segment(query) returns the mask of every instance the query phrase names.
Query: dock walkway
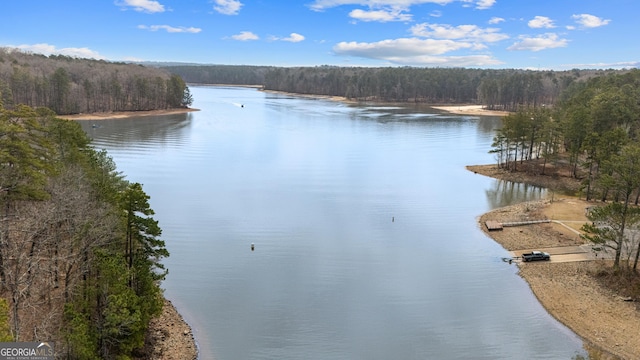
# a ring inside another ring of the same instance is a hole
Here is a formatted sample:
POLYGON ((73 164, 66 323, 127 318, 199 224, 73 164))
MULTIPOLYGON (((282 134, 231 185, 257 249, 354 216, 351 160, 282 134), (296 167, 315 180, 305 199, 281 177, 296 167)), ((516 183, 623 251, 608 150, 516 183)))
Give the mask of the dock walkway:
POLYGON ((504 227, 510 227, 527 225, 545 223, 550 223, 551 220, 546 219, 544 220, 520 221, 521 222, 508 222, 502 223, 495 221, 491 220, 485 221, 485 225, 489 231, 496 231, 503 230, 504 227))

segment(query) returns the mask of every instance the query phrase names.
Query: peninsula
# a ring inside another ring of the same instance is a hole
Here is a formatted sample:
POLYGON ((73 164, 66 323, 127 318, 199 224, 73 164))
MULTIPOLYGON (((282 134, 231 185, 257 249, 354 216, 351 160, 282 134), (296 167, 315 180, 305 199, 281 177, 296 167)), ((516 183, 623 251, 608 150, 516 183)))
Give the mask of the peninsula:
MULTIPOLYGON (((532 291, 549 313, 572 330, 585 341, 585 348, 593 359, 636 359, 640 357, 640 337, 636 336, 640 325, 640 316, 637 300, 629 296, 625 287, 613 281, 611 261, 602 256, 596 257, 594 253, 588 253, 583 256, 553 256, 555 249, 576 249, 585 243, 579 236, 581 225, 587 222, 584 209, 597 203, 584 201, 579 198, 552 193, 549 198, 496 209, 479 217, 479 225, 488 236, 516 255, 519 250, 540 249, 551 252, 553 259, 549 262, 527 263, 515 262, 511 265, 505 262, 505 266, 518 266, 520 276, 528 282, 532 291), (501 222, 526 221, 548 219, 556 221, 516 227, 506 227, 501 231, 489 231, 484 224, 489 220, 501 222)), ((495 165, 467 166, 467 169, 477 174, 509 181, 523 182, 551 188, 579 186, 578 180, 562 177, 557 178, 529 176, 525 174, 503 171, 495 165)))

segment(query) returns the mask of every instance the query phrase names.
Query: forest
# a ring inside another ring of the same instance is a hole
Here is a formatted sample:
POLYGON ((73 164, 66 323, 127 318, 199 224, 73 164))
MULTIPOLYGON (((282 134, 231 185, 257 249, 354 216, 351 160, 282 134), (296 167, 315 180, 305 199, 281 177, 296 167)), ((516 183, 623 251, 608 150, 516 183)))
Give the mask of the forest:
POLYGON ((439 104, 477 104, 496 110, 514 111, 520 108, 555 104, 563 91, 576 82, 582 82, 592 78, 620 72, 615 70, 594 70, 542 71, 512 69, 424 68, 409 67, 383 68, 343 67, 328 66, 283 68, 277 67, 215 65, 171 65, 163 68, 182 77, 189 84, 208 84, 261 85, 263 89, 296 93, 344 97, 351 100, 358 101, 439 104))
POLYGON ((104 151, 96 151, 90 145, 90 140, 77 122, 59 119, 51 109, 19 105, 10 111, 0 105, 0 341, 54 341, 57 358, 76 359, 130 359, 141 349, 150 320, 159 314, 163 305, 163 296, 158 284, 167 274, 160 260, 169 255, 160 236, 161 230, 141 185, 127 181, 104 151))
POLYGON ((541 176, 558 176, 558 169, 562 167, 569 169, 570 176, 581 181, 582 187, 579 194, 587 200, 594 200, 600 202, 587 216, 592 222, 584 227, 585 239, 593 242, 601 249, 607 248, 615 252, 614 268, 625 265, 636 274, 640 257, 640 207, 640 89, 640 70, 636 69, 631 71, 592 78, 584 82, 576 82, 564 91, 554 107, 537 107, 523 108, 504 117, 502 127, 495 136, 491 152, 495 154, 498 166, 510 171, 522 171, 541 176))
POLYGON ((171 74, 161 69, 134 64, 111 62, 100 60, 82 59, 60 55, 52 55, 48 56, 23 52, 14 49, 0 48, 0 99, 7 110, 21 104, 35 108, 40 107, 48 107, 59 115, 83 113, 153 110, 188 107, 193 102, 188 88, 180 76, 171 74))
POLYGON ((440 104, 478 104, 494 110, 515 111, 520 108, 554 105, 560 99, 560 95, 573 84, 584 82, 592 78, 626 72, 626 70, 582 70, 556 71, 503 69, 388 67, 382 68, 324 66, 308 67, 285 67, 230 65, 164 65, 160 63, 139 64, 75 58, 61 55, 44 56, 7 48, 0 48, 0 98, 5 108, 10 109, 20 104, 36 107, 47 107, 60 115, 100 112, 139 111, 189 107, 193 101, 187 84, 259 85, 266 90, 305 94, 336 96, 356 101, 440 104))

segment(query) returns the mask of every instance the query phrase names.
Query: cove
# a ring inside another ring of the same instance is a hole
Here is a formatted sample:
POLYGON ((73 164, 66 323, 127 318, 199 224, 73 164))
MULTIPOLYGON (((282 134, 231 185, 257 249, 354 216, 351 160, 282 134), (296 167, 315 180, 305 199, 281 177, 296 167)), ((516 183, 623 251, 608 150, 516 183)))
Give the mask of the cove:
POLYGON ((499 118, 443 114, 427 107, 353 104, 261 92, 251 88, 191 87, 196 113, 99 121, 99 126, 81 122, 97 149, 106 149, 129 181, 143 183, 171 256, 164 261, 170 273, 163 285, 166 294, 194 329, 202 359, 569 359, 582 352, 582 341, 543 309, 515 268, 501 261, 508 253, 480 230, 477 217, 494 208, 545 196, 544 189, 494 180, 465 171, 465 165, 495 163, 489 151, 499 118))

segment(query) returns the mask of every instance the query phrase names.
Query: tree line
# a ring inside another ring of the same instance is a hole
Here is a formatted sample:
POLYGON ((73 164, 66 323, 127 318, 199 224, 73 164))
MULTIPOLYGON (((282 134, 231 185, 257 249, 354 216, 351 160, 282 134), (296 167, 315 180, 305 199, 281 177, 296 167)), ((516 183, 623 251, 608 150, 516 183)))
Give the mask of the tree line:
POLYGON ((358 101, 369 101, 438 104, 481 104, 491 109, 514 111, 519 108, 555 104, 562 92, 575 82, 581 82, 593 77, 617 72, 613 70, 603 71, 588 70, 552 71, 543 71, 508 69, 491 70, 487 69, 398 67, 374 68, 325 66, 305 67, 230 66, 224 65, 172 65, 162 67, 174 74, 180 75, 187 83, 210 84, 261 85, 266 90, 283 91, 292 93, 337 96, 358 101))
POLYGON ((55 342, 57 357, 71 359, 130 359, 143 345, 149 321, 160 313, 164 299, 159 284, 167 272, 159 260, 169 255, 161 238, 161 230, 141 185, 126 180, 106 153, 92 149, 89 139, 78 123, 57 118, 51 109, 19 105, 10 110, 0 104, 0 229, 0 341, 26 341, 49 340, 55 342))
POLYGON ((626 72, 607 75, 572 84, 561 96, 555 107, 551 108, 542 106, 523 108, 503 118, 503 125, 494 138, 491 152, 495 154, 498 166, 511 171, 526 171, 541 175, 556 175, 560 165, 566 165, 570 176, 580 180, 582 184, 581 193, 587 200, 597 200, 603 203, 588 212, 588 218, 593 221, 582 229, 586 232, 585 238, 597 244, 601 248, 609 248, 615 252, 614 267, 618 268, 626 258, 631 269, 636 270, 640 259, 640 210, 638 206, 640 200, 640 70, 636 69, 626 72))
POLYGON ((0 98, 5 108, 12 109, 16 106, 22 104, 32 107, 48 107, 59 115, 82 113, 153 110, 186 107, 192 104, 192 97, 186 84, 181 77, 161 69, 133 64, 109 62, 101 60, 81 59, 60 55, 47 56, 22 52, 16 49, 0 48, 0 98))

